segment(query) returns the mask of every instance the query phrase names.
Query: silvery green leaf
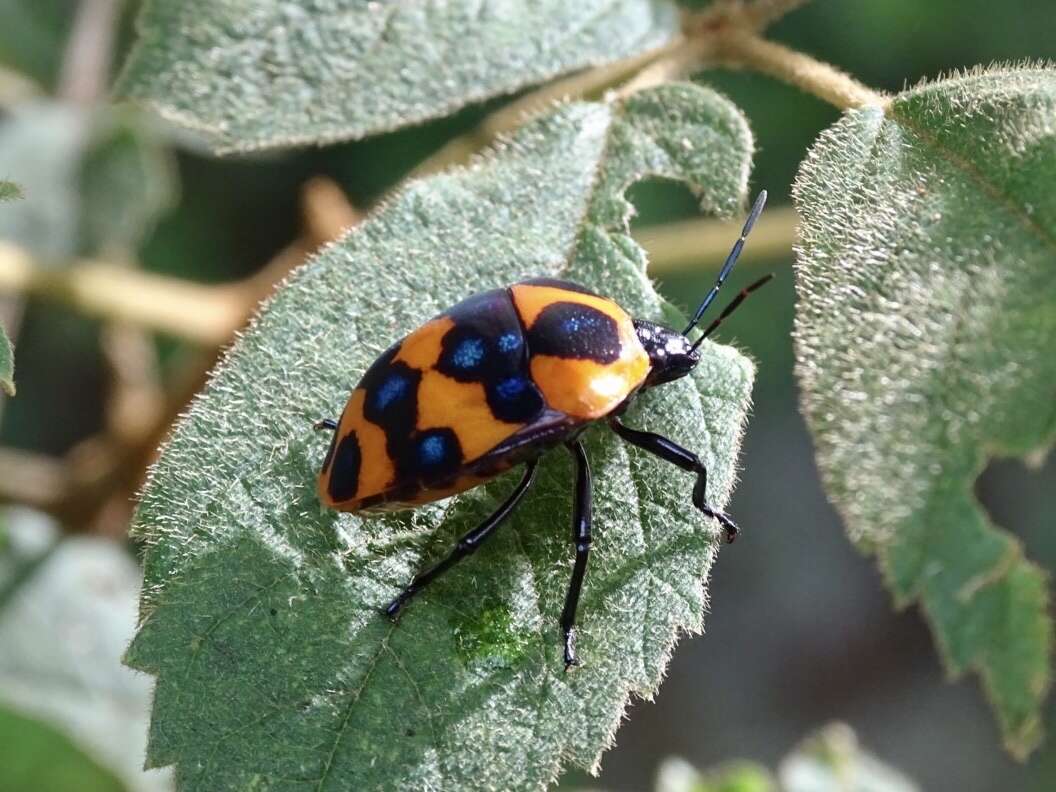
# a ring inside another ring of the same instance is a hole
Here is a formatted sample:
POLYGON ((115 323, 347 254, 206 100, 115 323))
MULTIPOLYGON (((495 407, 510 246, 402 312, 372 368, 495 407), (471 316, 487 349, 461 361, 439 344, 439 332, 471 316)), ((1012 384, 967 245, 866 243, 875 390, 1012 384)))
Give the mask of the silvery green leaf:
MULTIPOLYGON (((602 426, 585 436, 595 476, 595 547, 582 601, 578 647, 583 666, 564 672, 558 618, 571 569, 571 464, 561 448, 543 458, 536 486, 490 542, 414 601, 396 627, 377 612, 421 566, 436 560, 508 494, 517 472, 440 504, 370 519, 323 509, 314 484, 327 441, 310 429, 316 418, 337 415, 362 371, 394 340, 469 294, 536 275, 570 279, 611 295, 639 317, 676 318, 646 278, 644 254, 628 235, 625 188, 648 174, 685 180, 708 210, 728 215, 743 207, 752 147, 750 132, 738 110, 710 90, 674 84, 608 103, 572 103, 532 122, 473 166, 412 183, 369 219, 291 276, 236 345, 172 436, 144 492, 133 530, 148 546, 140 625, 126 662, 157 677, 148 759, 152 766, 175 764, 180 788, 388 789, 542 789, 568 764, 595 768, 632 695, 653 695, 678 633, 700 631, 719 530, 690 507, 691 477, 621 443, 602 426)), ((696 375, 645 394, 627 416, 629 424, 667 433, 701 454, 710 470, 708 499, 720 508, 729 494, 753 373, 751 364, 733 349, 708 342, 696 375)))
POLYGON ((515 91, 572 71, 642 53, 673 39, 679 33, 679 14, 670 0, 540 0, 528 3, 517 0, 327 0, 215 2, 211 0, 146 1, 138 25, 140 38, 125 67, 118 92, 152 107, 165 116, 207 133, 221 150, 245 150, 353 139, 450 114, 467 104, 515 91))
POLYGON ((973 497, 973 483, 991 456, 1027 457, 1050 448, 1056 435, 1056 190, 1056 72, 1040 65, 977 70, 904 91, 886 105, 851 111, 821 137, 802 167, 794 194, 802 218, 797 280, 797 369, 825 487, 860 547, 874 554, 899 606, 919 601, 951 673, 976 670, 995 709, 1009 750, 1021 757, 1041 740, 1040 708, 1050 685, 1052 630, 1047 575, 1025 558, 1021 543, 990 520, 973 497))

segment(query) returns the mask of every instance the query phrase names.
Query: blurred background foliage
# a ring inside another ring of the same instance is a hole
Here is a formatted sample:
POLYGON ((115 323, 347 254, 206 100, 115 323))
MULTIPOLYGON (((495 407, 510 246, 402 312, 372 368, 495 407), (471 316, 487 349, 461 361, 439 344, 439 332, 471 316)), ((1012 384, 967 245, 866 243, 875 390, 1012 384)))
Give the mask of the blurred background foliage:
MULTIPOLYGON (((865 745, 927 789, 1052 789, 1056 783, 1056 749, 1051 740, 1023 766, 1008 758, 975 683, 945 684, 930 637, 917 611, 893 612, 873 563, 854 552, 821 491, 793 380, 791 242, 789 234, 779 256, 746 252, 733 288, 773 269, 779 278, 724 328, 723 338, 752 354, 760 365, 740 484, 729 510, 747 530, 716 566, 707 635, 680 646, 656 701, 634 704, 597 781, 573 773, 566 784, 620 790, 649 790, 663 758, 676 754, 703 768, 741 757, 773 767, 804 734, 835 718, 851 724, 865 745)), ((117 665, 134 623, 137 551, 125 539, 132 495, 158 441, 215 359, 217 345, 101 321, 107 307, 73 311, 61 299, 21 298, 18 278, 0 277, 0 321, 16 341, 18 397, 0 402, 0 498, 49 511, 0 510, 0 742, 3 746, 2 789, 164 789, 167 772, 140 773, 150 682, 117 665)), ((0 205, 0 243, 14 243, 42 267, 130 267, 199 284, 235 284, 220 290, 175 293, 169 280, 148 281, 159 315, 185 300, 217 315, 215 337, 227 334, 275 280, 309 250, 378 201, 423 159, 509 100, 494 100, 446 119, 359 142, 260 156, 212 157, 193 137, 132 109, 107 107, 105 93, 130 44, 138 2, 101 1, 113 13, 113 27, 86 33, 75 0, 0 0, 0 178, 22 178, 27 200, 0 205)), ((840 67, 874 88, 890 90, 974 64, 1056 57, 1056 6, 1031 0, 960 0, 816 1, 777 23, 770 36, 840 67)), ((786 85, 756 74, 708 70, 695 77, 729 95, 747 114, 758 141, 752 188, 770 190, 772 214, 786 204, 797 167, 816 135, 839 117, 835 109, 786 85)), ((1052 492, 1056 490, 1056 464, 1051 459, 1036 469, 997 461, 980 478, 976 492, 993 517, 1024 540, 1029 558, 1056 569, 1052 492)), ((634 189, 640 230, 695 216, 694 202, 682 188, 655 182, 634 189)), ((709 286, 718 261, 683 259, 653 271, 666 295, 682 306, 695 305, 709 286)))

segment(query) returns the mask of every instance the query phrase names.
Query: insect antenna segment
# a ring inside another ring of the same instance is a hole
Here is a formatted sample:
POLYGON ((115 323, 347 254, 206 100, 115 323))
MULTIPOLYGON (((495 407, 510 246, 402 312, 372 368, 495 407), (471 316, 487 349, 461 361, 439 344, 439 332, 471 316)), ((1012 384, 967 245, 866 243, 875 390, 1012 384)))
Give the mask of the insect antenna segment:
POLYGON ((690 349, 696 350, 704 340, 714 332, 722 323, 727 318, 731 315, 750 294, 768 282, 774 277, 773 273, 769 273, 740 291, 736 297, 728 304, 717 318, 713 321, 696 341, 690 349))
MULTIPOLYGON (((764 189, 759 194, 738 238, 727 257, 714 285, 695 312, 692 319, 682 333, 685 337, 697 325, 708 308, 714 300, 740 255, 747 237, 766 204, 767 193, 764 189)), ((749 292, 760 286, 763 282, 758 282, 744 291, 749 292)), ((728 308, 724 313, 725 318, 733 308, 728 308)), ((742 294, 740 300, 747 296, 742 294)))

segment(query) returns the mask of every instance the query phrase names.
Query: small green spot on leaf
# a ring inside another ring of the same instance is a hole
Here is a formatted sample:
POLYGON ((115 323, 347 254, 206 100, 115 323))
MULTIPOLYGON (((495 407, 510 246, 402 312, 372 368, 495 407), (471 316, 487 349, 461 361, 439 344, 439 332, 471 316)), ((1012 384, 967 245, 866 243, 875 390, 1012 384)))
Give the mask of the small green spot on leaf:
POLYGON ((453 632, 456 638, 458 650, 464 661, 468 663, 487 661, 497 664, 510 664, 522 658, 533 642, 534 635, 527 630, 519 630, 515 627, 508 607, 503 603, 482 603, 470 613, 459 614, 452 623, 453 632))

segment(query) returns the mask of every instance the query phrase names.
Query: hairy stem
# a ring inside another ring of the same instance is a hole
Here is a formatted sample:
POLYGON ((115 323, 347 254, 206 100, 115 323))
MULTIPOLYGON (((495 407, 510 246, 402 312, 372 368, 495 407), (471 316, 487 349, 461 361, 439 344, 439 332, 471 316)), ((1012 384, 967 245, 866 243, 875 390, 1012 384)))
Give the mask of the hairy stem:
POLYGON ((793 85, 843 110, 871 106, 885 106, 889 100, 885 95, 869 88, 833 66, 747 31, 737 30, 716 38, 714 56, 720 65, 748 68, 768 75, 793 85))

